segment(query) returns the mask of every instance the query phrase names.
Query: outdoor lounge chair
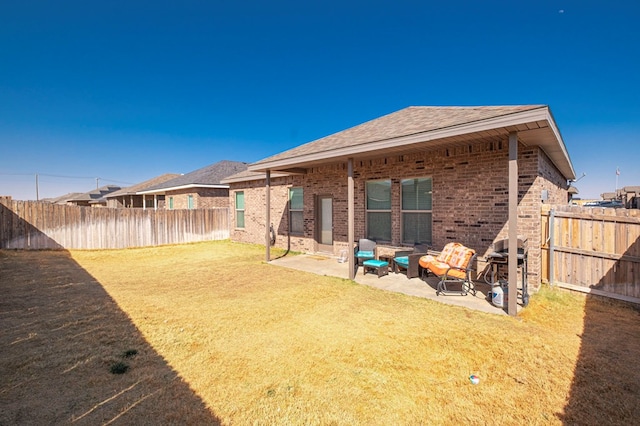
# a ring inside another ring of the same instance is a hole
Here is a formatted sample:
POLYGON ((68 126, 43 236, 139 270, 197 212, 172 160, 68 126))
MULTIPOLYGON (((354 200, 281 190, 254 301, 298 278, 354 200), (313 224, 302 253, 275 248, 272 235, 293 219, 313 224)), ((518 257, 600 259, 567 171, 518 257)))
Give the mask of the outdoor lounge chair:
POLYGON ((452 242, 447 244, 437 256, 429 255, 421 257, 418 264, 423 268, 423 280, 430 273, 432 273, 440 278, 436 291, 436 295, 445 294, 454 294, 467 295, 470 291, 474 296, 476 292, 473 282, 470 277, 470 273, 476 257, 475 251, 459 243, 452 242), (448 288, 448 284, 453 284, 460 285, 460 289, 455 289, 448 288))
POLYGON ((420 258, 426 255, 426 252, 417 252, 415 248, 414 250, 400 251, 395 251, 393 262, 393 272, 396 273, 405 272, 407 277, 408 278, 420 277, 420 267, 419 262, 420 258))
POLYGON ((377 242, 367 239, 360 239, 357 246, 355 250, 356 266, 360 265, 361 267, 363 261, 373 259, 377 259, 377 242))

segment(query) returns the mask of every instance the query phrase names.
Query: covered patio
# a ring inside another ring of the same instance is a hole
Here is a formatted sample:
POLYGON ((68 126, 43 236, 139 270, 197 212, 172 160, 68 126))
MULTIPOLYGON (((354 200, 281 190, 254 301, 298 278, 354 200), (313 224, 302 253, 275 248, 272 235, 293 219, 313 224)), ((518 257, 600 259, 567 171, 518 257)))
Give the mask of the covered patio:
MULTIPOLYGON (((453 107, 410 107, 294 148, 252 164, 247 169, 254 175, 231 178, 232 240, 265 244, 267 262, 271 261, 270 246, 306 253, 324 253, 328 258, 342 252, 348 253, 344 274, 337 275, 357 281, 362 278, 354 275, 354 248, 360 238, 367 238, 381 245, 411 250, 424 244, 440 251, 448 242, 458 242, 475 251, 479 259, 487 255, 495 241, 507 239, 509 293, 516 294, 518 279, 517 258, 519 237, 523 236, 529 243, 529 267, 526 278, 533 290, 540 285, 541 251, 539 212, 543 204, 567 203, 568 181, 576 177, 562 138, 547 105, 523 105, 519 106, 453 107)), ((509 299, 508 313, 516 316, 518 307, 514 299, 509 299)), ((392 276, 380 278, 375 285, 392 280, 392 276)))
MULTIPOLYGON (((424 298, 447 304, 498 315, 507 315, 507 310, 493 305, 487 297, 487 293, 490 292, 490 286, 483 281, 475 281, 477 293, 474 297, 470 292, 467 296, 447 295, 436 296, 437 278, 432 275, 424 281, 419 278, 408 279, 403 273, 395 273, 391 272, 387 275, 380 277, 373 273, 363 274, 363 267, 359 267, 355 275, 354 281, 359 284, 377 288, 382 290, 400 293, 411 296, 424 298)), ((337 257, 330 256, 323 254, 302 254, 300 255, 290 255, 271 260, 269 264, 317 274, 347 279, 349 278, 349 262, 340 263, 337 257)), ((520 309, 520 299, 516 308, 520 309)))

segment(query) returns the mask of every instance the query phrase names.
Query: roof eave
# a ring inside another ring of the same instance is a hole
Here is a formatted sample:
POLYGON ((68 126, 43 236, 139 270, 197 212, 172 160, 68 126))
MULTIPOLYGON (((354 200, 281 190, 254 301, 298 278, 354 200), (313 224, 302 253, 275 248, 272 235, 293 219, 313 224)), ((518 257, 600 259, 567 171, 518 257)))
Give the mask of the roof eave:
POLYGON ((199 188, 208 188, 223 189, 227 189, 230 187, 225 184, 185 184, 187 185, 182 185, 171 187, 154 189, 152 190, 145 190, 136 192, 137 195, 152 194, 161 194, 166 192, 180 190, 184 189, 199 188))
POLYGON ((136 192, 123 192, 125 193, 116 194, 112 193, 105 195, 105 198, 115 198, 125 196, 136 195, 136 192))
POLYGON ((561 135, 547 106, 543 106, 539 108, 447 127, 395 138, 392 138, 325 151, 270 161, 264 160, 249 165, 248 170, 255 172, 263 172, 289 169, 315 163, 338 161, 350 157, 359 157, 369 155, 373 153, 392 149, 397 151, 399 147, 405 146, 408 148, 412 145, 479 132, 504 128, 502 129, 517 131, 516 126, 522 125, 533 122, 546 121, 554 136, 556 143, 541 143, 541 147, 567 179, 575 179, 575 173, 561 135))
MULTIPOLYGON (((221 183, 226 183, 226 184, 247 182, 254 181, 262 180, 266 179, 266 174, 261 174, 259 175, 246 176, 234 177, 226 178, 221 180, 221 183)), ((295 174, 300 174, 298 173, 290 173, 276 172, 272 172, 270 175, 271 178, 276 178, 289 176, 295 174)))

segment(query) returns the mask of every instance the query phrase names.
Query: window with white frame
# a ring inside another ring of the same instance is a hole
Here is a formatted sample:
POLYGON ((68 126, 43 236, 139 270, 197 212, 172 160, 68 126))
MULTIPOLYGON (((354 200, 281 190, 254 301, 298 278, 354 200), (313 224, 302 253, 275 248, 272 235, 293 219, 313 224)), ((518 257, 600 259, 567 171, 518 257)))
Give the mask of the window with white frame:
POLYGON ((401 181, 401 189, 402 243, 411 245, 418 244, 431 244, 432 240, 432 179, 426 177, 422 178, 405 179, 401 181))
POLYGON ((188 209, 194 209, 194 199, 193 195, 189 194, 188 197, 187 201, 187 205, 188 209))
POLYGON ((289 189, 289 231, 293 234, 303 234, 304 230, 303 209, 304 205, 303 198, 303 188, 299 187, 293 187, 289 189))
POLYGON ((236 228, 245 228, 245 206, 244 191, 239 191, 235 193, 235 201, 236 223, 236 228))
POLYGON ((366 207, 367 229, 367 238, 376 241, 391 241, 391 180, 380 180, 376 181, 366 181, 366 207))

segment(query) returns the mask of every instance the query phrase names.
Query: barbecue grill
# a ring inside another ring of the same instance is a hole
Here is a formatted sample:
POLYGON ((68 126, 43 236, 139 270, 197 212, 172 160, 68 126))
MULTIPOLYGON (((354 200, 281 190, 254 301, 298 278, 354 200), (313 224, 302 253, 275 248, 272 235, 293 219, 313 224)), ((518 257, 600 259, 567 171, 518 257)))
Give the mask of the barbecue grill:
MULTIPOLYGON (((508 273, 508 239, 503 239, 495 242, 492 246, 492 252, 486 256, 491 268, 491 278, 490 283, 492 287, 497 283, 499 284, 501 280, 506 280, 508 273), (502 271, 504 267, 507 272, 502 271)), ((518 297, 522 299, 523 306, 527 306, 529 301, 529 296, 527 286, 527 259, 528 255, 527 238, 519 237, 517 244, 518 251, 517 256, 517 266, 520 271, 522 279, 521 287, 518 292, 518 297)))

